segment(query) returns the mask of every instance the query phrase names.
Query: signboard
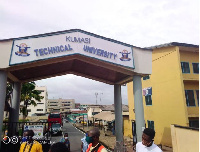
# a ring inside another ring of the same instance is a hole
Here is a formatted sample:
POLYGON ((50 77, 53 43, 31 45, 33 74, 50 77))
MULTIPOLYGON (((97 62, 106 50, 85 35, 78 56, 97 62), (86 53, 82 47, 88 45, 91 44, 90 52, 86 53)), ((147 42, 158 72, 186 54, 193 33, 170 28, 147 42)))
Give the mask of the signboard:
POLYGON ((42 138, 43 136, 43 125, 25 125, 24 128, 24 130, 33 130, 34 134, 33 138, 38 139, 38 138, 42 138))
POLYGON ((83 115, 84 121, 87 122, 88 120, 88 116, 87 115, 83 115))
POLYGON ((90 35, 80 32, 75 32, 73 33, 67 33, 63 34, 46 36, 42 37, 33 37, 26 39, 18 39, 14 40, 11 53, 10 61, 10 65, 23 64, 21 63, 31 62, 53 58, 58 57, 67 56, 76 54, 80 54, 86 56, 101 60, 111 63, 131 68, 134 68, 134 64, 133 57, 132 47, 118 43, 114 41, 109 41, 101 37, 101 38, 90 35))

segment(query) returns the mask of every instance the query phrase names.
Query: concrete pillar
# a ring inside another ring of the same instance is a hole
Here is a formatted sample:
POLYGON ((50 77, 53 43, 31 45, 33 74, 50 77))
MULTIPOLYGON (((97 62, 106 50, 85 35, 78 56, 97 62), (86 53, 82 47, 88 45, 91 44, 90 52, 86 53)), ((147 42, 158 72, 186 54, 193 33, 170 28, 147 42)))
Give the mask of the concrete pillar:
POLYGON ((135 116, 136 124, 136 128, 137 142, 143 141, 142 140, 142 133, 144 128, 145 128, 144 111, 143 104, 142 89, 141 76, 135 75, 137 76, 133 76, 133 84, 134 100, 135 116))
POLYGON ((10 127, 12 131, 11 134, 12 136, 15 135, 15 134, 17 130, 17 124, 12 124, 12 122, 18 122, 19 120, 19 113, 20 103, 21 87, 21 83, 19 82, 14 82, 13 91, 11 111, 9 117, 10 117, 9 122, 10 120, 10 124, 9 129, 10 127))
POLYGON ((1 143, 3 134, 2 131, 3 121, 4 111, 5 101, 6 95, 7 79, 7 73, 4 71, 0 71, 0 149, 1 147, 1 143))
POLYGON ((116 142, 116 146, 114 151, 123 151, 123 123, 122 110, 122 106, 121 89, 121 85, 115 84, 114 87, 114 98, 115 114, 115 128, 116 142))

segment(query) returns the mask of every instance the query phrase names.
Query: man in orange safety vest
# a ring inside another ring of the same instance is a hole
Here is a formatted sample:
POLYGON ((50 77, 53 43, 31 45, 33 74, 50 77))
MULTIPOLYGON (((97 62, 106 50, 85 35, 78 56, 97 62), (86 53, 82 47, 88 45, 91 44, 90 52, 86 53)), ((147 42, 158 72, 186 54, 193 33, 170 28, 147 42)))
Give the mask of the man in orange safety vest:
POLYGON ((101 144, 100 145, 99 140, 100 132, 98 128, 94 128, 92 129, 88 132, 88 136, 86 137, 86 141, 87 141, 89 145, 87 151, 85 152, 107 152, 106 148, 101 144))

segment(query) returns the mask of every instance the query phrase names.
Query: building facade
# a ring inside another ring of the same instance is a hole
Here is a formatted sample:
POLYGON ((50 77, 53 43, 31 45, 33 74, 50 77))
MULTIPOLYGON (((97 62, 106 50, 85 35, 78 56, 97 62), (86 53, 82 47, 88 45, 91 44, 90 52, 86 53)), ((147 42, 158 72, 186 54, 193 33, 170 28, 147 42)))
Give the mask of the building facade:
POLYGON ((31 115, 36 114, 38 115, 47 113, 47 108, 48 94, 46 86, 36 86, 35 90, 37 90, 41 92, 40 96, 42 96, 45 98, 41 99, 41 102, 36 101, 37 105, 36 106, 30 105, 27 106, 28 114, 28 116, 33 116, 31 115))
MULTIPOLYGON (((144 114, 146 127, 154 128, 156 132, 155 143, 164 145, 168 146, 172 146, 171 132, 170 125, 173 124, 190 127, 199 127, 199 61, 199 46, 195 45, 180 43, 173 42, 168 44, 151 47, 153 49, 152 58, 152 75, 148 75, 143 77, 142 83, 143 93, 143 98, 144 114)), ((128 90, 129 114, 130 112, 129 122, 128 126, 133 128, 135 120, 134 97, 132 93, 133 91, 133 83, 131 82, 127 84, 128 90)))
POLYGON ((75 107, 75 100, 73 99, 64 99, 60 98, 58 99, 49 99, 48 102, 47 111, 48 113, 55 112, 65 113, 66 112, 70 112, 70 109, 74 109, 75 107))

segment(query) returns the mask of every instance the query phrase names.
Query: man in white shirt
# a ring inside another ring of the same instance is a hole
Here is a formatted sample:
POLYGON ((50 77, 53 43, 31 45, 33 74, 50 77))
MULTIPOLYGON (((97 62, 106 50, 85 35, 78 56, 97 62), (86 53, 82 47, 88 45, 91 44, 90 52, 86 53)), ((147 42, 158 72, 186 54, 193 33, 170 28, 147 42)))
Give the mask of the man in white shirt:
POLYGON ((162 152, 162 151, 158 146, 154 144, 153 140, 155 136, 155 132, 154 130, 149 128, 145 128, 143 132, 142 138, 142 142, 138 142, 136 145, 136 152, 162 152))

